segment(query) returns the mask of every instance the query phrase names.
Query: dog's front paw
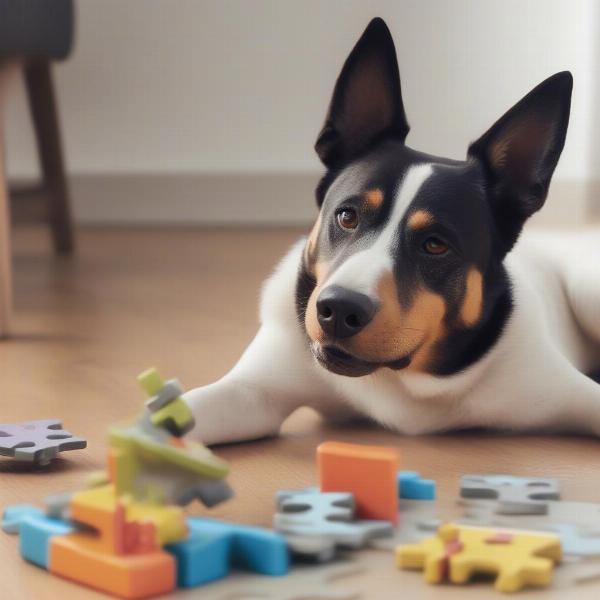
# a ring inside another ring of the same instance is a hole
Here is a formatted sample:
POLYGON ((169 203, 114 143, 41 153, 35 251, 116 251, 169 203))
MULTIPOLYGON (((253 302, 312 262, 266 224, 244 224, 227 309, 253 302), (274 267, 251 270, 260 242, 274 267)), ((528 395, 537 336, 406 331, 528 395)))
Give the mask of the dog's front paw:
POLYGON ((235 382, 222 380, 213 384, 188 391, 182 397, 190 407, 194 415, 196 423, 189 436, 206 445, 252 440, 277 434, 285 416, 270 404, 265 395, 260 389, 235 382))

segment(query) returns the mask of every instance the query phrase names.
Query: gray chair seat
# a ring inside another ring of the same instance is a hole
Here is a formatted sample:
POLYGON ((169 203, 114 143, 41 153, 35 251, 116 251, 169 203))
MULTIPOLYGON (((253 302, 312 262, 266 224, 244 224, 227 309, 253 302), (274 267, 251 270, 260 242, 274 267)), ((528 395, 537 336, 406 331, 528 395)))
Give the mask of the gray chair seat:
POLYGON ((74 35, 74 9, 72 0, 0 0, 0 58, 15 58, 61 60, 68 56, 72 48, 74 35))

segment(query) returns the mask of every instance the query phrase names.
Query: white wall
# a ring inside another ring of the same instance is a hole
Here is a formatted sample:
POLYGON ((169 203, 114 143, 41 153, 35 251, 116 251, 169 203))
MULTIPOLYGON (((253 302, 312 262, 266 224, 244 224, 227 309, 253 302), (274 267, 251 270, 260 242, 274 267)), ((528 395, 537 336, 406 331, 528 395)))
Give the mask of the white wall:
MULTIPOLYGON (((56 70, 69 169, 73 173, 190 172, 313 172, 320 168, 312 149, 336 77, 346 55, 372 15, 385 17, 396 39, 407 113, 412 127, 409 144, 427 151, 461 158, 468 144, 537 82, 558 70, 572 69, 576 83, 569 140, 556 177, 581 180, 590 178, 592 135, 598 91, 595 79, 600 72, 594 42, 600 28, 595 0, 385 0, 373 3, 362 0, 253 0, 176 0, 79 0, 78 41, 72 59, 56 70)), ((15 95, 9 109, 8 139, 9 173, 21 176, 34 172, 32 145, 21 92, 15 95)))

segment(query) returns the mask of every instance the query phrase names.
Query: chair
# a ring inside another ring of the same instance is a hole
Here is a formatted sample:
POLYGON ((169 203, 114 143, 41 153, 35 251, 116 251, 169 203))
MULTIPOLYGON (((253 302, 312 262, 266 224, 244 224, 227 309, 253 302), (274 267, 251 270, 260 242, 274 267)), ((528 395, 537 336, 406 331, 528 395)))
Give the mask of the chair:
MULTIPOLYGON (((68 187, 65 172, 57 108, 50 64, 52 60, 64 60, 71 51, 74 34, 74 9, 72 0, 0 0, 0 94, 5 91, 11 74, 20 69, 23 73, 36 142, 41 172, 41 183, 33 188, 13 192, 15 199, 37 196, 45 199, 47 219, 51 228, 54 249, 57 254, 69 254, 73 252, 74 246, 68 187)), ((4 150, 2 130, 0 125, 0 338, 8 333, 12 302, 12 284, 9 193, 4 165, 4 150)), ((4 100, 0 95, 0 111, 4 100)))

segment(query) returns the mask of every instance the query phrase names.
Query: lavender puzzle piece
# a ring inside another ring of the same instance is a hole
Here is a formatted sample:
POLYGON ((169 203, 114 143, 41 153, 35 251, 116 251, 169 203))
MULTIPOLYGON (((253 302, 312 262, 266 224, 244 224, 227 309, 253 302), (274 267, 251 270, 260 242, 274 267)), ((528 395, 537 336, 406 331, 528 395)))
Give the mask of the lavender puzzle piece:
POLYGON ((356 549, 364 546, 373 538, 393 535, 393 526, 388 521, 362 520, 355 520, 355 503, 352 493, 324 493, 310 489, 293 492, 279 492, 277 498, 278 510, 274 517, 274 529, 283 534, 287 539, 290 549, 297 554, 310 556, 321 562, 329 560, 334 556, 337 547, 356 549))
POLYGON ((0 423, 0 455, 14 458, 16 460, 29 462, 41 465, 47 465, 62 451, 81 449, 86 447, 87 443, 85 439, 76 437, 62 428, 62 421, 49 419, 32 421, 19 424, 0 423))
POLYGON ((560 493, 558 481, 554 479, 519 477, 504 475, 466 475, 461 478, 460 494, 463 498, 486 499, 492 499, 497 501, 496 513, 505 515, 532 514, 546 514, 548 510, 547 500, 560 500, 560 493))

